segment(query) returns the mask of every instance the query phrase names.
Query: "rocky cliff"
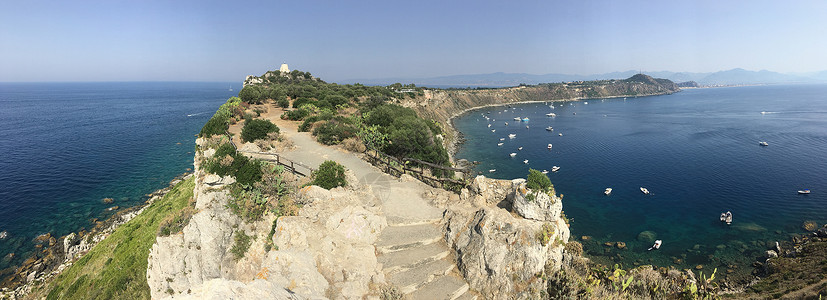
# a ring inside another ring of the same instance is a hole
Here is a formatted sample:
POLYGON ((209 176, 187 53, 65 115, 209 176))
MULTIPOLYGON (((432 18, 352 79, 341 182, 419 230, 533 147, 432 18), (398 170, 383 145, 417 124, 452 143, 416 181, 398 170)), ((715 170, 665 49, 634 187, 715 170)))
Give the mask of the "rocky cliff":
POLYGON ((423 96, 418 96, 412 99, 403 100, 403 105, 415 109, 420 116, 427 119, 433 119, 441 123, 446 130, 447 138, 446 145, 451 153, 456 134, 450 128, 450 119, 468 110, 480 107, 531 101, 549 101, 600 98, 645 96, 669 94, 679 92, 680 88, 670 80, 653 78, 643 74, 638 74, 624 80, 612 80, 584 81, 564 83, 556 83, 493 89, 443 90, 426 90, 423 96))
POLYGON ((200 139, 196 142, 202 148, 196 154, 194 175, 196 179, 194 194, 196 212, 181 232, 158 238, 150 251, 146 276, 153 300, 168 297, 194 299, 270 298, 287 299, 319 298, 359 299, 372 292, 371 287, 383 284, 384 278, 377 261, 373 244, 378 235, 387 224, 369 188, 357 185, 329 191, 315 186, 306 187, 296 192, 297 200, 305 204, 296 216, 276 218, 269 213, 260 221, 249 223, 243 221, 227 208, 227 201, 231 196, 225 187, 234 181, 231 177, 221 177, 205 173, 200 165, 204 157, 210 157, 215 151, 211 149, 203 150, 204 141, 200 139), (238 236, 252 236, 252 242, 241 258, 234 255, 233 250, 238 236), (268 240, 272 241, 272 249, 265 246, 268 240))

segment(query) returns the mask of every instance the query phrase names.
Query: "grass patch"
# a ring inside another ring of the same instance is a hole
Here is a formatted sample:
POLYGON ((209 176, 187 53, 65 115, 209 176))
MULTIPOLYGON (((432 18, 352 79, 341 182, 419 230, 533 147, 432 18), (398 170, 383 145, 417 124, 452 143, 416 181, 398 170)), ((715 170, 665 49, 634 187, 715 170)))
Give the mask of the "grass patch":
MULTIPOLYGON (((194 177, 176 185, 163 199, 156 201, 135 218, 117 228, 113 233, 94 247, 85 255, 46 286, 42 291, 48 291, 47 299, 150 299, 150 292, 146 277, 149 250, 154 243, 161 221, 169 216, 179 212, 188 206, 188 200, 193 197, 194 177)), ((43 295, 30 295, 34 298, 42 299, 43 295)))
POLYGON ((243 258, 250 246, 252 242, 252 237, 247 235, 242 229, 236 232, 234 240, 234 244, 230 250, 236 260, 243 258))

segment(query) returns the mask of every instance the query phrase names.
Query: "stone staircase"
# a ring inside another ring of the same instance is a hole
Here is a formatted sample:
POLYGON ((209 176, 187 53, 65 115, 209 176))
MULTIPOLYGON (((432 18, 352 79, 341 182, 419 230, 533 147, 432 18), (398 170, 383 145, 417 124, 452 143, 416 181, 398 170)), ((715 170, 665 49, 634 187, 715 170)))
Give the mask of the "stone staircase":
POLYGON ((389 186, 391 196, 384 200, 383 206, 389 226, 382 231, 376 243, 378 261, 382 264, 387 282, 396 287, 410 299, 451 299, 477 299, 469 290, 469 286, 458 272, 454 258, 447 244, 442 237, 442 231, 438 224, 443 211, 429 205, 414 189, 409 190, 404 186, 389 186))

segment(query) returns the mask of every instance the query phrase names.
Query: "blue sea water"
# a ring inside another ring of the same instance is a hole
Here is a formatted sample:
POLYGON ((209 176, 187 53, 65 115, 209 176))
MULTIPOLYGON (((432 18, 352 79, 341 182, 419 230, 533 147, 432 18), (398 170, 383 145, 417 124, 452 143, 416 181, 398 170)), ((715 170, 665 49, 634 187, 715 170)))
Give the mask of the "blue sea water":
POLYGON ((688 268, 703 265, 705 271, 731 269, 732 275, 748 273, 752 262, 760 259, 775 241, 788 240, 792 234, 804 234, 803 221, 827 223, 827 85, 787 85, 692 89, 669 95, 634 98, 596 99, 574 102, 549 102, 485 108, 471 111, 453 121, 466 140, 456 154, 456 158, 481 162, 475 170, 489 177, 504 179, 525 178, 529 168, 550 170, 555 165, 562 169, 548 174, 558 194, 563 194, 563 210, 570 220, 573 239, 583 242, 585 253, 602 263, 618 263, 629 267, 640 264, 688 268), (652 231, 664 243, 659 251, 647 251, 652 241, 637 237, 643 231, 652 231), (730 210, 734 216, 733 224, 728 226, 719 220, 720 213, 730 210), (604 246, 604 242, 626 242, 628 249, 604 246), (811 195, 798 195, 797 190, 811 188, 811 195), (529 117, 529 122, 515 122, 513 117, 529 117), (653 194, 644 196, 639 187, 647 187, 653 194), (602 194, 606 187, 614 188, 610 196, 602 194), (557 113, 555 118, 544 116, 550 112, 557 113), (759 141, 766 141, 770 146, 759 146, 759 141), (517 135, 513 140, 506 137, 512 133, 517 135), (553 126, 553 132, 545 131, 548 126, 553 126), (496 146, 504 137, 503 146, 496 146))
MULTIPOLYGON (((0 227, 0 232, 7 230, 9 237, 0 241, 0 270, 15 265, 35 252, 33 238, 47 232, 57 237, 85 228, 90 229, 95 218, 104 218, 109 214, 105 210, 112 206, 129 207, 146 201, 145 194, 166 186, 170 180, 192 168, 194 136, 222 103, 237 93, 229 91, 230 83, 156 82, 130 82, 126 83, 0 83, 0 227), (102 199, 109 197, 116 201, 112 204, 102 204, 102 199), (9 253, 16 253, 13 260, 2 259, 9 253)), ((241 84, 232 84, 236 92, 241 84)))

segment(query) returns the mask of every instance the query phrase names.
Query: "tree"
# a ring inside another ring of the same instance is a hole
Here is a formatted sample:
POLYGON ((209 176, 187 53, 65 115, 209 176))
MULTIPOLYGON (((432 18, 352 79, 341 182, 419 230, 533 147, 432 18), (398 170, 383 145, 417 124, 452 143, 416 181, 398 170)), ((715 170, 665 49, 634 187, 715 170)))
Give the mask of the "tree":
POLYGON ((347 182, 345 176, 345 167, 334 161, 328 160, 320 165, 318 170, 314 171, 313 174, 314 179, 311 183, 312 185, 316 185, 326 189, 330 189, 341 186, 346 186, 347 182))
POLYGON ((250 142, 254 141, 258 139, 263 139, 267 137, 269 133, 274 132, 279 132, 279 128, 274 124, 268 120, 258 119, 251 119, 253 120, 246 121, 241 133, 241 137, 242 141, 246 142, 250 142))
POLYGON ((527 178, 526 183, 526 187, 534 191, 539 191, 548 192, 550 187, 552 187, 552 184, 550 180, 546 175, 539 171, 534 169, 530 169, 527 178))
POLYGON ((244 101, 250 103, 256 103, 256 104, 260 103, 261 96, 261 92, 260 87, 253 85, 248 85, 243 88, 239 93, 239 97, 244 101))

